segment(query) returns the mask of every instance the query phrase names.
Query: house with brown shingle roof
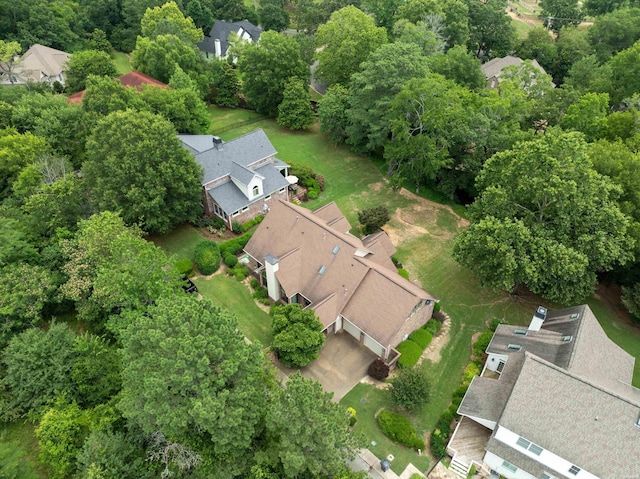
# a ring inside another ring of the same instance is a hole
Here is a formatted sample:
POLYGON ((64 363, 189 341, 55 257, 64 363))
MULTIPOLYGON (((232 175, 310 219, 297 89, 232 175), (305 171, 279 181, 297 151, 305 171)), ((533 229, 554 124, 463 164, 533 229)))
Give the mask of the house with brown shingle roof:
POLYGON ((472 463, 489 474, 499 475, 511 479, 549 479, 558 478, 596 479, 632 477, 640 471, 637 455, 640 450, 640 391, 631 385, 635 359, 608 338, 588 305, 550 312, 542 307, 538 308, 528 328, 500 324, 486 350, 488 356, 482 375, 474 378, 458 409, 461 418, 448 446, 448 453, 452 455, 452 468, 465 478, 472 463))
POLYGON ((289 202, 276 200, 245 248, 249 261, 248 266, 267 288, 270 298, 284 303, 298 303, 313 310, 322 323, 327 334, 346 332, 380 357, 388 359, 394 348, 414 330, 425 324, 431 317, 436 298, 399 275, 390 257, 395 250, 385 232, 377 233, 361 240, 349 233, 351 226, 335 203, 330 203, 312 212, 289 202))
MULTIPOLYGON (((169 86, 145 74, 138 72, 130 72, 128 73, 117 78, 117 79, 125 88, 129 87, 134 88, 139 91, 144 87, 148 85, 163 88, 170 88, 169 86)), ((68 101, 72 103, 81 103, 86 90, 81 91, 73 94, 68 97, 68 101)))

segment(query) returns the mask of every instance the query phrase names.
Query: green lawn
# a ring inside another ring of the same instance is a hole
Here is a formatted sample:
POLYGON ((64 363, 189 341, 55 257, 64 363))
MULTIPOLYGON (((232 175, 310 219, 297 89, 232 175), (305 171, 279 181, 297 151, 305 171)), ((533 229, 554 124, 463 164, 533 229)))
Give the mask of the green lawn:
POLYGON ((160 236, 150 236, 148 239, 171 255, 175 255, 176 259, 187 258, 194 260, 194 252, 196 244, 204 239, 194 227, 189 224, 182 224, 167 234, 160 236))
POLYGON ((132 71, 132 69, 129 58, 127 54, 122 52, 113 51, 111 55, 116 65, 117 70, 119 75, 123 75, 132 71))
POLYGON ((216 275, 210 279, 200 278, 193 280, 199 290, 200 294, 235 315, 238 321, 238 329, 253 342, 258 341, 264 346, 269 346, 273 338, 271 330, 271 317, 258 307, 251 296, 248 288, 242 283, 225 275, 216 275))
POLYGON ((49 471, 43 466, 37 462, 37 440, 34 434, 34 426, 26 421, 20 421, 9 423, 0 423, 0 477, 5 478, 36 479, 42 479, 50 477, 49 471))
POLYGON ((364 435, 369 448, 378 458, 384 458, 393 453, 392 470, 400 475, 410 462, 422 471, 426 471, 430 464, 430 460, 426 455, 419 456, 416 451, 395 443, 384 436, 380 430, 374 417, 380 409, 389 407, 389 400, 388 392, 360 382, 340 402, 345 408, 351 407, 356 410, 358 420, 354 428, 355 432, 364 435), (374 446, 371 441, 375 442, 374 446))

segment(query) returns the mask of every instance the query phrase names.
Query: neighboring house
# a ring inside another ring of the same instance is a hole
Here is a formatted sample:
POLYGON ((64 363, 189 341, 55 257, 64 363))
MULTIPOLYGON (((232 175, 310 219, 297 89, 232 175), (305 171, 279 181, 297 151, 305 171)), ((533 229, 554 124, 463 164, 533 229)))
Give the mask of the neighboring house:
MULTIPOLYGON (((157 86, 163 88, 170 88, 169 86, 147 75, 137 72, 131 72, 117 78, 124 87, 132 87, 139 91, 146 85, 157 86)), ((68 97, 69 102, 76 103, 81 103, 86 90, 81 91, 73 94, 68 97)))
POLYGON ((333 201, 312 212, 294 204, 282 201, 276 201, 246 246, 246 261, 250 270, 259 277, 262 285, 266 287, 270 298, 283 303, 298 303, 313 310, 322 323, 327 334, 345 331, 377 355, 387 360, 398 357, 394 348, 414 330, 425 324, 431 318, 436 298, 416 285, 400 276, 390 258, 395 249, 385 232, 370 235, 361 240, 349 233, 351 226, 333 201))
POLYGON ((70 56, 68 53, 38 44, 34 44, 25 52, 17 62, 13 70, 12 79, 3 79, 2 83, 20 85, 32 82, 45 82, 51 84, 57 81, 63 85, 65 81, 64 75, 65 65, 70 56))
POLYGON ((204 37, 203 41, 198 43, 198 47, 205 58, 209 59, 214 58, 221 59, 226 58, 229 46, 229 37, 233 32, 240 40, 252 43, 259 40, 262 30, 258 27, 245 20, 237 22, 229 22, 222 20, 217 20, 214 24, 209 34, 204 37))
MULTIPOLYGON (((481 68, 487 80, 487 86, 490 88, 498 88, 499 84, 499 79, 504 69, 510 66, 522 64, 523 60, 521 58, 513 56, 508 56, 500 58, 495 58, 483 64, 481 68)), ((546 74, 546 72, 542 66, 535 60, 531 60, 531 64, 542 73, 546 74)))
POLYGON ((506 325, 498 326, 486 352, 488 356, 482 375, 474 378, 458 409, 462 417, 448 445, 448 452, 453 456, 452 467, 465 477, 472 462, 488 472, 510 479, 609 479, 635 478, 640 471, 640 391, 631 385, 635 359, 608 338, 588 305, 550 312, 542 307, 538 308, 528 328, 506 325))
POLYGON ((228 142, 223 142, 219 137, 210 135, 178 135, 184 146, 192 153, 204 172, 202 183, 203 189, 203 205, 206 216, 216 215, 224 220, 231 229, 234 222, 245 222, 266 211, 276 199, 289 200, 288 187, 290 183, 286 178, 289 165, 275 158, 277 152, 261 128, 228 142))

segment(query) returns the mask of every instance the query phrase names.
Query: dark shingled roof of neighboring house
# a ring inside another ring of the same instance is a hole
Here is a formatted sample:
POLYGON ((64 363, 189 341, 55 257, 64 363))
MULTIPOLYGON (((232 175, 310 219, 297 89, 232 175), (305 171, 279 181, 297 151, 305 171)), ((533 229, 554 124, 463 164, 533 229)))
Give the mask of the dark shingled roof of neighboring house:
POLYGON ((241 28, 251 36, 253 42, 257 42, 262 32, 262 29, 252 24, 247 20, 243 20, 238 22, 229 22, 222 20, 216 20, 209 34, 205 36, 203 40, 198 43, 198 48, 203 51, 215 54, 215 40, 219 38, 221 46, 221 56, 225 55, 229 46, 228 39, 229 35, 233 32, 237 33, 241 28))

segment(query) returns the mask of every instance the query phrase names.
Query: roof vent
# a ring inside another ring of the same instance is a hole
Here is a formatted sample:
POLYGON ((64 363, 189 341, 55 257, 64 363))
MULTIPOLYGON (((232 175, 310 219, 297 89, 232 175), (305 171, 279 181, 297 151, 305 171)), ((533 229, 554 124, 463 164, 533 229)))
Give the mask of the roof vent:
POLYGON ((322 265, 319 270, 318 273, 319 275, 323 275, 326 271, 327 267, 323 265, 322 265))
POLYGON ((539 331, 545 320, 547 315, 548 309, 542 306, 539 306, 534 314, 528 329, 531 331, 539 331))
POLYGON ((340 246, 335 246, 332 250, 332 254, 335 255, 336 255, 339 250, 340 250, 340 246))
POLYGON ((214 146, 216 150, 222 150, 222 145, 223 143, 221 138, 217 136, 212 136, 213 146, 214 146))
POLYGON ((517 344, 508 344, 507 349, 513 351, 520 351, 522 348, 522 346, 517 344))
POLYGON ((569 335, 565 335, 567 336, 563 336, 562 339, 563 342, 570 342, 573 338, 573 336, 569 335))
POLYGON ((574 313, 570 315, 570 319, 573 320, 578 319, 579 317, 579 313, 574 313))

